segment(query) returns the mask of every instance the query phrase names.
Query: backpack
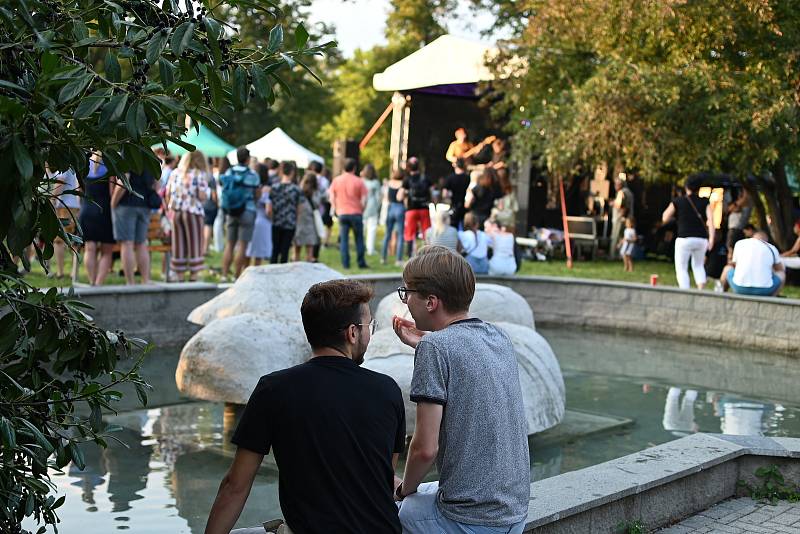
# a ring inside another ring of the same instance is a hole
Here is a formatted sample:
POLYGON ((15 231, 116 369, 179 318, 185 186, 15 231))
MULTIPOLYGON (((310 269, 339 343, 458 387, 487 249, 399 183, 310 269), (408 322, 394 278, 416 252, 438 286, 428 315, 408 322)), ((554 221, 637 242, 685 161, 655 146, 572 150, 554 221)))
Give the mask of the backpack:
POLYGON ((222 197, 221 206, 225 214, 237 217, 241 215, 244 211, 248 200, 252 198, 251 188, 247 186, 243 185, 244 178, 251 171, 245 167, 244 170, 232 168, 222 181, 222 197))
POLYGON ((421 175, 411 178, 409 192, 409 208, 418 208, 427 206, 430 200, 430 192, 427 180, 421 175))

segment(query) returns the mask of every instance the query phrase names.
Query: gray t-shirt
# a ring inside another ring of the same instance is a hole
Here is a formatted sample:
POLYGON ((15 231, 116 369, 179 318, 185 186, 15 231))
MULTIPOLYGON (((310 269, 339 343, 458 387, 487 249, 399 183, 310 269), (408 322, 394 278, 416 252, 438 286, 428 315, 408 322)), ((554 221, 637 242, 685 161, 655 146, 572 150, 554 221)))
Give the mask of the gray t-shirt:
POLYGON ((515 352, 509 337, 497 327, 477 319, 467 319, 452 324, 443 330, 426 334, 417 346, 410 395, 411 401, 436 403, 444 406, 436 464, 440 476, 437 503, 442 514, 455 521, 484 526, 503 526, 517 523, 526 518, 530 493, 530 466, 526 423, 515 352))

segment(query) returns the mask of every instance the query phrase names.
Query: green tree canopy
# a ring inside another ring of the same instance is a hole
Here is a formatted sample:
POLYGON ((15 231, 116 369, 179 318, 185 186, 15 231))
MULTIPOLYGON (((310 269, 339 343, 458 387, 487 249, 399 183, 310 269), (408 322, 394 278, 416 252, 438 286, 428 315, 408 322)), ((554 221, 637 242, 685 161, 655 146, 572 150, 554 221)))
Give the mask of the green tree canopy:
MULTIPOLYGON (((220 130, 226 125, 223 113, 229 108, 240 109, 256 98, 273 103, 276 84, 289 90, 284 73, 293 68, 306 68, 305 61, 329 48, 330 44, 308 43, 308 34, 299 22, 292 28, 293 38, 285 43, 283 25, 272 23, 267 42, 259 46, 247 46, 227 21, 216 16, 208 3, 140 0, 10 0, 0 4, 0 175, 0 345, 0 532, 19 533, 24 517, 33 517, 42 532, 59 521, 55 512, 65 498, 54 498, 48 469, 60 470, 71 461, 83 468, 82 441, 104 445, 114 429, 103 422, 102 417, 121 396, 117 386, 124 383, 134 384, 143 402, 148 386, 138 373, 138 363, 127 373, 116 371, 119 358, 136 357, 145 342, 126 338, 123 332, 100 329, 72 294, 36 290, 17 274, 15 256, 29 267, 27 250, 31 245, 46 270, 57 237, 76 247, 82 238, 67 233, 54 212, 59 200, 51 194, 59 180, 45 170, 76 171, 83 192, 90 153, 100 153, 109 170, 107 178, 127 183, 126 172, 160 172, 159 163, 149 146, 170 141, 194 149, 179 139, 185 132, 184 117, 220 130)), ((232 9, 261 11, 276 21, 281 14, 269 1, 231 0, 232 9)))
POLYGON ((592 1, 529 0, 492 2, 494 10, 514 33, 494 67, 502 79, 493 85, 505 97, 496 112, 508 115, 509 128, 515 135, 516 147, 542 154, 549 170, 563 174, 604 161, 640 169, 646 178, 675 180, 700 169, 724 172, 743 178, 754 174, 761 184, 773 222, 773 235, 780 244, 785 244, 791 227, 791 196, 786 182, 785 165, 798 159, 798 49, 800 45, 800 12, 790 0, 753 0, 690 2, 671 0, 634 0, 592 1))

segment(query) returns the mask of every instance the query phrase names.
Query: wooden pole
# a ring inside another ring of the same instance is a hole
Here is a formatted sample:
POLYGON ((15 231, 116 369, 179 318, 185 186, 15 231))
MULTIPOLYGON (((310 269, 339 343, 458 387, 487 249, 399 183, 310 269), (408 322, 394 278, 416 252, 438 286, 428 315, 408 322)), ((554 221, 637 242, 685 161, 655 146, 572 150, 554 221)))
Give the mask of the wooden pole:
POLYGON ((572 270, 573 264, 569 230, 568 225, 565 194, 563 182, 563 178, 559 176, 559 183, 561 203, 562 218, 567 259, 567 268, 572 270))
POLYGON ((393 110, 394 105, 391 101, 386 109, 368 132, 364 137, 359 144, 359 149, 363 150, 368 143, 386 119, 393 110))

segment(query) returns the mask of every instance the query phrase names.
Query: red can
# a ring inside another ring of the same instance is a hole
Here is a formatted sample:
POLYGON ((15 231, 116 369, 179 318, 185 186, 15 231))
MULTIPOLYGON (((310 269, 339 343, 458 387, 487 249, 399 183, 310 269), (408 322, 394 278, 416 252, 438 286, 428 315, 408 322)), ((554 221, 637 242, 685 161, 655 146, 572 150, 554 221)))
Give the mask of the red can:
POLYGON ((657 274, 651 274, 650 279, 650 285, 653 286, 657 286, 658 284, 659 275, 657 274))

